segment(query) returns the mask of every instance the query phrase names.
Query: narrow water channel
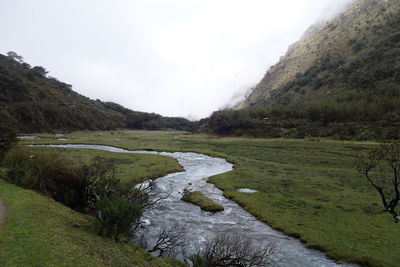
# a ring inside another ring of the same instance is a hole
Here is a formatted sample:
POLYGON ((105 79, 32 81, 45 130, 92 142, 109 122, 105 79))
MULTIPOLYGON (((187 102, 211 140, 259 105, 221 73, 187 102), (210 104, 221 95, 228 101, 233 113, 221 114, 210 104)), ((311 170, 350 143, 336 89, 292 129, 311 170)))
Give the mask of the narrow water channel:
POLYGON ((144 215, 148 223, 141 229, 146 235, 146 239, 150 247, 155 241, 160 230, 178 224, 184 227, 190 242, 189 249, 198 247, 206 240, 211 238, 217 234, 231 231, 245 235, 261 246, 270 246, 274 248, 274 254, 275 266, 305 267, 358 266, 351 264, 345 264, 339 265, 319 251, 308 249, 296 238, 289 237, 280 232, 273 229, 264 223, 259 221, 233 201, 224 197, 221 191, 211 184, 206 182, 208 177, 233 170, 233 165, 223 159, 190 152, 177 152, 173 153, 146 151, 130 151, 109 146, 93 145, 80 145, 72 144, 68 145, 45 145, 49 147, 76 148, 82 148, 102 150, 113 152, 157 154, 176 158, 186 171, 175 173, 157 179, 157 186, 162 190, 167 191, 172 190, 170 196, 161 203, 160 207, 144 215), (183 190, 187 187, 201 192, 226 208, 223 212, 213 213, 206 212, 194 205, 180 200, 183 190))

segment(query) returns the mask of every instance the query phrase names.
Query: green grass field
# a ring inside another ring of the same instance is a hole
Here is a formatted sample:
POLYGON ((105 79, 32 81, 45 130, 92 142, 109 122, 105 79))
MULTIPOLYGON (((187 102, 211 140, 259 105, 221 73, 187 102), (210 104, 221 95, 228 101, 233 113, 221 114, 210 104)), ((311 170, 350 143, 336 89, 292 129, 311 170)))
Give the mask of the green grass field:
POLYGON ((193 135, 170 132, 123 131, 119 133, 101 132, 76 132, 66 135, 67 141, 56 141, 51 138, 26 141, 33 143, 80 143, 112 145, 129 149, 152 149, 162 151, 193 151, 210 155, 223 157, 235 164, 235 171, 212 177, 210 181, 223 190, 226 196, 233 199, 259 219, 288 234, 299 237, 307 246, 323 250, 331 257, 340 261, 365 263, 374 266, 397 266, 400 261, 399 226, 393 223, 390 216, 381 212, 382 208, 378 196, 363 177, 358 174, 353 167, 353 157, 357 152, 373 147, 376 143, 367 143, 346 141, 314 140, 233 138, 222 138, 204 135, 193 135), (240 193, 235 190, 244 187, 258 190, 260 193, 250 194, 240 193))

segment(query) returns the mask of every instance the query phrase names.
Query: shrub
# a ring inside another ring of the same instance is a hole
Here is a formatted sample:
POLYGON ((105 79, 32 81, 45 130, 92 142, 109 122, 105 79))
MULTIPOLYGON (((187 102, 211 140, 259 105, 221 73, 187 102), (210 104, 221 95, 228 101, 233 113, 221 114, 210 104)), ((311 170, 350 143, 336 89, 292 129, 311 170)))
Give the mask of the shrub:
POLYGON ((25 168, 29 162, 30 156, 29 152, 24 147, 20 146, 15 146, 9 150, 4 156, 3 165, 8 168, 25 168))
POLYGON ((6 175, 6 180, 17 185, 40 192, 74 209, 79 209, 85 205, 85 194, 88 184, 86 179, 88 172, 87 167, 74 167, 71 162, 67 161, 57 154, 47 152, 43 152, 33 155, 24 147, 16 146, 7 153, 2 164, 7 168, 6 175))
POLYGON ((120 239, 121 235, 129 236, 140 218, 141 214, 141 207, 136 203, 128 200, 122 197, 117 194, 113 194, 112 196, 99 199, 95 204, 95 208, 96 212, 95 214, 97 219, 100 224, 100 234, 109 237, 113 237, 116 242, 120 239))
POLYGON ((122 184, 115 176, 115 168, 112 161, 98 157, 94 159, 91 165, 77 167, 63 158, 58 154, 46 152, 42 152, 32 156, 25 148, 19 147, 14 147, 5 157, 4 164, 7 168, 6 175, 6 179, 10 182, 26 188, 35 190, 52 198, 76 210, 90 212, 98 221, 100 228, 100 234, 105 236, 112 237, 117 241, 124 235, 128 236, 138 223, 142 212, 143 208, 153 204, 149 199, 149 195, 143 190, 137 189, 131 184, 122 184))
POLYGON ((0 161, 2 160, 5 154, 14 144, 17 140, 15 132, 11 128, 1 125, 0 126, 0 161))
POLYGON ((57 188, 62 180, 69 178, 71 171, 66 160, 60 157, 59 155, 51 153, 40 153, 40 154, 31 159, 29 165, 29 173, 26 179, 26 186, 31 189, 35 190, 53 198, 56 196, 59 189, 57 188))
POLYGON ((20 146, 15 146, 6 153, 4 157, 3 164, 6 168, 6 176, 3 178, 9 182, 15 184, 19 186, 26 187, 25 182, 28 169, 29 159, 29 155, 28 151, 24 148, 20 146))
POLYGON ((96 156, 93 163, 89 168, 88 185, 86 195, 86 200, 87 206, 92 214, 98 221, 100 228, 99 234, 110 237, 114 237, 116 242, 120 240, 121 236, 129 236, 136 227, 141 216, 144 203, 146 203, 141 201, 147 200, 147 193, 135 188, 133 185, 121 183, 115 176, 115 168, 111 161, 96 156))

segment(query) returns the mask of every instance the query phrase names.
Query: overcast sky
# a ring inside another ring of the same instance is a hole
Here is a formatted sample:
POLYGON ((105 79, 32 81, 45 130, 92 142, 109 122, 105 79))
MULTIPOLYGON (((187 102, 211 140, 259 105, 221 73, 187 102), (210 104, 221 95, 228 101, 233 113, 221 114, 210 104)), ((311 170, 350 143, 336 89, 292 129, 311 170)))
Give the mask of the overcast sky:
POLYGON ((230 101, 233 95, 251 88, 262 78, 269 66, 277 62, 289 45, 301 37, 302 33, 323 14, 328 6, 337 9, 350 0, 74 0, 1 0, 0 30, 1 34, 0 53, 14 51, 23 56, 27 64, 45 66, 50 75, 73 85, 74 90, 91 98, 116 102, 134 110, 154 112, 164 115, 200 118, 207 116, 230 101))

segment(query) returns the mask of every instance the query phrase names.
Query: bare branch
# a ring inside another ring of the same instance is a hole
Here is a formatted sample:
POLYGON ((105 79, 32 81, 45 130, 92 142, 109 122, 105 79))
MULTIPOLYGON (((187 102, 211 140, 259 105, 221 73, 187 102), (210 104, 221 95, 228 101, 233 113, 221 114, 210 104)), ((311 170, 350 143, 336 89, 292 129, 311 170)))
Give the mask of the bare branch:
POLYGON ((207 241, 203 249, 190 256, 191 261, 196 264, 207 267, 216 266, 222 266, 220 267, 228 266, 247 267, 266 266, 272 264, 271 256, 273 252, 272 248, 269 247, 259 248, 253 245, 252 241, 242 235, 235 233, 225 233, 223 234, 219 234, 211 240, 207 241))
POLYGON ((389 213, 393 216, 395 222, 400 222, 400 218, 396 210, 400 200, 400 191, 399 187, 400 171, 400 142, 392 142, 390 143, 383 143, 377 148, 372 149, 367 155, 357 155, 355 163, 355 167, 357 171, 366 177, 368 182, 374 187, 379 194, 385 211, 389 213))
POLYGON ((152 249, 148 250, 150 252, 154 252, 158 251, 159 253, 158 257, 162 257, 166 255, 171 256, 173 255, 178 248, 183 248, 186 244, 185 234, 186 235, 184 228, 178 225, 179 224, 174 224, 171 228, 167 229, 163 229, 160 231, 158 239, 152 249))

